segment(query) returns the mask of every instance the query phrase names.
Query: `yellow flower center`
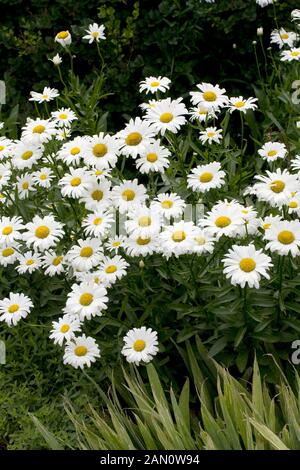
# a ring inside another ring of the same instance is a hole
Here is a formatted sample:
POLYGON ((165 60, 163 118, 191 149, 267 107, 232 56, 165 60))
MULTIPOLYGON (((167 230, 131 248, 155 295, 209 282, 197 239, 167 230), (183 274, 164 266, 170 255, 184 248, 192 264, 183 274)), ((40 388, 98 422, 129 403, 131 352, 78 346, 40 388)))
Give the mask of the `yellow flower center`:
POLYGON ((148 153, 146 157, 147 161, 151 162, 152 163, 153 163, 158 160, 158 157, 156 153, 148 153))
POLYGON ((276 180, 271 183, 270 188, 274 193, 279 193, 283 191, 285 187, 285 183, 284 182, 280 180, 276 180))
POLYGON ((204 245, 206 241, 206 239, 202 236, 199 236, 195 237, 195 240, 198 245, 204 245))
POLYGON ((272 157, 276 156, 277 155, 277 151, 275 150, 270 150, 267 154, 267 156, 272 157))
POLYGON ((174 205, 173 201, 169 200, 166 200, 161 202, 161 206, 165 209, 169 209, 172 208, 173 204, 174 205))
POLYGON ((0 146, 0 151, 3 151, 5 148, 5 146, 1 145, 0 146))
POLYGON ((46 180, 47 179, 47 175, 46 174, 42 174, 39 176, 40 180, 46 180))
POLYGON ((95 171, 95 175, 97 176, 101 176, 103 174, 103 170, 99 170, 99 169, 95 171))
POLYGON ((146 346, 146 345, 145 341, 140 339, 141 340, 136 340, 133 345, 133 349, 137 352, 140 352, 144 350, 146 346))
POLYGON ((270 228, 271 227, 271 223, 266 223, 264 224, 263 225, 263 229, 266 230, 270 228))
POLYGON ((52 264, 52 265, 57 266, 62 262, 63 256, 57 256, 57 257, 53 259, 52 264))
POLYGON ((33 154, 33 152, 31 151, 25 151, 22 155, 21 157, 23 160, 27 160, 31 158, 33 154))
POLYGON ((294 57, 298 57, 300 53, 297 51, 293 51, 289 54, 294 57))
POLYGON ((81 183, 81 178, 77 177, 75 177, 71 179, 70 183, 72 187, 76 187, 80 185, 81 183))
POLYGON ((36 133, 40 134, 44 132, 45 130, 45 126, 41 125, 39 125, 35 126, 32 130, 33 133, 36 133))
POLYGON ((186 239, 186 235, 184 231, 178 230, 173 233, 172 238, 174 242, 181 242, 185 240, 186 239))
POLYGON ((83 248, 82 248, 80 252, 80 256, 83 257, 88 258, 92 256, 94 252, 92 248, 88 246, 83 248))
POLYGON ((156 81, 154 81, 150 83, 150 86, 155 87, 159 86, 160 84, 160 82, 156 81))
POLYGON ((85 293, 81 295, 79 301, 82 306, 88 306, 92 303, 94 298, 92 294, 88 293, 85 293))
POLYGON ((244 258, 240 261, 239 265, 241 270, 247 273, 252 272, 256 267, 256 262, 251 258, 244 258))
POLYGON ((288 245, 294 242, 295 238, 294 233, 288 230, 285 230, 280 232, 279 233, 277 237, 277 238, 279 242, 285 245, 288 245))
POLYGON ((291 201, 289 205, 289 207, 294 209, 298 207, 298 203, 295 201, 291 201))
POLYGON ((22 189, 27 190, 29 187, 29 183, 25 181, 25 182, 22 183, 22 189))
POLYGON ((100 190, 95 190, 92 194, 92 196, 91 194, 93 200, 99 201, 103 199, 103 192, 100 190))
POLYGON ((37 227, 35 231, 35 236, 38 238, 43 239, 47 238, 50 233, 50 229, 46 226, 42 226, 44 225, 37 227))
POLYGON ((245 102, 243 101, 239 101, 235 103, 235 107, 237 108, 241 108, 245 106, 245 102))
POLYGON ((49 97, 50 96, 45 94, 41 96, 43 97, 42 98, 45 100, 47 100, 49 97))
POLYGON ((62 333, 66 333, 70 330, 70 326, 67 324, 65 324, 61 326, 60 331, 62 333))
POLYGON ((99 32, 95 31, 91 33, 91 35, 93 38, 97 38, 99 36, 99 32))
POLYGON ((113 265, 110 265, 106 267, 105 270, 106 273, 111 274, 117 271, 117 266, 113 265))
POLYGON ((202 173, 199 177, 199 181, 202 183, 206 183, 210 182, 213 178, 213 174, 210 172, 206 172, 202 173))
POLYGON ((28 266, 30 266, 34 264, 34 260, 32 259, 28 259, 25 264, 28 266))
POLYGON ((280 38, 284 40, 287 40, 289 37, 290 36, 286 33, 282 33, 284 34, 280 34, 280 38))
POLYGON ((80 148, 78 147, 73 147, 70 151, 71 155, 75 156, 76 155, 80 153, 80 148))
POLYGON ((215 225, 220 228, 224 228, 231 224, 231 219, 227 216, 219 216, 215 221, 215 225))
POLYGON ((160 120, 163 123, 168 123, 172 121, 174 117, 172 113, 168 112, 166 112, 162 114, 161 113, 160 120))
POLYGON ((207 132, 207 136, 210 138, 214 137, 216 134, 215 132, 211 131, 209 132, 207 132))
POLYGON ((9 247, 10 248, 6 248, 2 250, 2 256, 4 257, 8 257, 12 255, 13 253, 14 255, 15 250, 9 247))
POLYGON ((67 119, 68 117, 68 115, 64 113, 60 113, 62 114, 59 114, 59 118, 63 120, 67 119))
POLYGON ((93 148, 93 155, 98 158, 101 157, 103 157, 107 152, 107 146, 104 144, 98 143, 100 144, 96 144, 93 148))
POLYGON ((69 36, 69 32, 67 31, 62 31, 58 33, 57 36, 58 39, 65 39, 69 36))
POLYGON ((135 193, 134 191, 130 189, 127 189, 122 192, 122 197, 124 200, 131 201, 135 198, 135 193))
POLYGON ((93 224, 97 226, 101 224, 103 220, 102 218, 98 217, 94 219, 93 224))
POLYGON ((81 357, 86 355, 88 351, 88 349, 84 346, 77 346, 74 351, 76 355, 76 356, 81 357))
POLYGON ((10 235, 13 231, 13 227, 11 226, 6 226, 8 227, 4 227, 2 230, 2 234, 5 235, 10 235))
POLYGON ((136 240, 136 243, 141 246, 143 246, 149 244, 151 240, 151 238, 146 238, 144 239, 140 237, 139 236, 136 240))
POLYGON ((211 102, 216 101, 217 97, 216 93, 212 91, 207 91, 203 93, 203 97, 205 101, 211 102))
POLYGON ((138 132, 133 132, 129 134, 128 135, 125 140, 126 144, 129 146, 136 146, 140 144, 143 138, 141 134, 138 132))
POLYGON ((151 224, 151 217, 147 216, 141 216, 138 220, 138 222, 139 226, 144 227, 150 226, 151 224))
POLYGON ((8 312, 10 313, 14 313, 18 311, 20 307, 18 304, 13 304, 8 308, 8 312))
POLYGON ((112 245, 113 247, 117 247, 121 245, 121 242, 117 241, 113 242, 112 245))

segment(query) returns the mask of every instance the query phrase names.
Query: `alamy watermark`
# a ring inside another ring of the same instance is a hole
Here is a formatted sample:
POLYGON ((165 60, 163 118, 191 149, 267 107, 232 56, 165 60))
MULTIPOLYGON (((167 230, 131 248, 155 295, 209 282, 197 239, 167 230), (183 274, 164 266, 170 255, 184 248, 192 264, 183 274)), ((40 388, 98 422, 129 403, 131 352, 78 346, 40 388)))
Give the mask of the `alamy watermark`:
POLYGON ((6 103, 6 86, 4 81, 2 80, 0 80, 0 105, 6 103))
POLYGON ((0 340, 0 365, 2 365, 6 364, 6 349, 5 342, 0 340))
POLYGON ((296 91, 292 92, 291 99, 292 103, 298 105, 300 102, 300 80, 294 80, 291 86, 293 90, 295 90, 296 91))

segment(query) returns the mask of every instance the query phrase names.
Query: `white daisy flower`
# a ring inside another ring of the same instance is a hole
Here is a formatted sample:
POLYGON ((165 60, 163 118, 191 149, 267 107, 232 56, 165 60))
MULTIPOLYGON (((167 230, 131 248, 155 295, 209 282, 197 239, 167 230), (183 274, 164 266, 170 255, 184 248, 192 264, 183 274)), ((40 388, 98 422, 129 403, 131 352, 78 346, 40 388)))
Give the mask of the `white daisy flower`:
POLYGON ((162 231, 159 236, 159 250, 161 251, 162 255, 168 258, 173 255, 177 257, 184 254, 191 253, 193 248, 195 233, 195 227, 193 222, 180 221, 173 224, 164 226, 162 231))
POLYGON ((117 254, 120 249, 124 247, 126 239, 126 237, 122 235, 117 235, 108 239, 104 246, 110 252, 117 254))
POLYGON ((78 315, 81 320, 90 319, 95 316, 100 316, 103 314, 103 310, 107 309, 108 300, 106 287, 97 284, 94 282, 81 282, 83 283, 73 285, 71 291, 68 295, 66 305, 63 311, 71 315, 78 315))
POLYGON ((129 265, 121 256, 117 255, 111 257, 103 257, 98 269, 101 278, 105 279, 109 284, 112 284, 123 277, 127 274, 127 268, 129 265))
POLYGON ((42 263, 41 255, 35 252, 29 251, 27 252, 19 255, 18 258, 19 265, 15 267, 17 268, 16 269, 19 274, 23 274, 27 272, 30 274, 40 268, 42 263))
POLYGON ((125 180, 120 184, 112 188, 111 194, 111 198, 114 205, 122 214, 144 203, 148 197, 146 193, 146 189, 143 184, 138 184, 138 179, 132 180, 125 180))
POLYGON ((116 137, 119 141, 120 152, 126 156, 130 156, 135 158, 139 155, 144 152, 146 147, 152 142, 155 136, 155 132, 152 126, 150 126, 148 122, 144 121, 138 117, 134 119, 131 119, 124 129, 116 134, 116 137))
POLYGON ((156 236, 149 236, 146 238, 142 238, 139 236, 135 236, 131 235, 133 236, 128 237, 124 243, 124 248, 127 254, 132 257, 139 256, 145 256, 152 255, 157 249, 158 240, 156 236))
POLYGON ((80 162, 83 158, 85 154, 85 152, 87 141, 87 137, 76 137, 68 142, 64 143, 58 153, 58 158, 62 160, 66 165, 71 166, 78 166, 80 162))
POLYGON ((0 160, 2 160, 14 154, 12 152, 13 148, 13 141, 3 136, 1 137, 0 138, 0 160))
POLYGON ((249 287, 258 289, 261 278, 271 279, 267 271, 273 266, 271 258, 262 252, 262 249, 257 250, 253 244, 246 246, 233 245, 222 261, 224 265, 224 273, 233 285, 240 285, 243 289, 247 283, 249 287))
POLYGON ((257 211, 252 207, 254 206, 249 206, 247 207, 241 206, 240 210, 240 214, 242 218, 244 223, 243 228, 239 234, 243 237, 250 235, 254 235, 258 233, 258 229, 260 225, 260 221, 257 217, 257 211))
POLYGON ((270 215, 263 218, 259 219, 260 227, 265 231, 269 230, 273 225, 278 223, 278 222, 282 221, 282 217, 279 215, 273 216, 275 215, 270 215))
POLYGON ((148 109, 146 113, 145 120, 151 124, 157 133, 160 132, 163 136, 167 130, 168 131, 173 133, 177 133, 180 128, 187 122, 185 116, 188 112, 181 98, 172 101, 170 97, 166 99, 162 100, 154 107, 148 109))
POLYGON ((3 164, 4 163, 0 163, 0 189, 1 189, 8 184, 12 173, 7 163, 3 164))
POLYGON ((65 127, 70 127, 73 121, 78 119, 78 118, 74 112, 69 108, 62 108, 58 110, 51 113, 52 118, 56 125, 60 127, 67 126, 65 127))
POLYGON ((97 169, 107 169, 110 167, 115 168, 118 159, 119 149, 119 142, 117 138, 101 132, 99 135, 95 135, 87 140, 86 144, 84 157, 84 161, 86 165, 94 167, 97 169))
POLYGON ((265 248, 280 255, 288 255, 289 253, 294 257, 300 255, 300 224, 299 220, 289 221, 283 220, 279 222, 272 225, 265 233, 264 237, 268 242, 265 248))
POLYGON ((199 165, 191 171, 191 172, 187 177, 187 186, 196 192, 204 192, 208 191, 213 188, 219 188, 225 184, 224 177, 225 179, 225 172, 221 170, 221 164, 218 162, 214 162, 204 165, 199 165))
POLYGON ((126 359, 128 363, 134 363, 139 366, 140 362, 149 363, 158 352, 157 332, 152 330, 151 328, 142 327, 140 328, 134 328, 127 333, 123 340, 125 344, 122 349, 122 353, 126 359))
POLYGON ((292 21, 300 21, 300 10, 298 9, 294 9, 293 11, 292 9, 291 15, 292 21))
POLYGON ((177 218, 181 217, 185 209, 186 205, 183 199, 179 197, 176 193, 162 193, 157 195, 157 196, 151 203, 151 207, 160 214, 167 219, 173 218, 177 218))
POLYGON ((64 272, 65 270, 65 259, 63 255, 58 255, 56 252, 52 251, 48 251, 43 253, 43 260, 42 265, 45 269, 44 274, 49 276, 52 277, 56 275, 58 275, 64 272))
POLYGON ((259 155, 265 160, 269 161, 267 162, 272 162, 278 159, 283 159, 285 158, 287 154, 287 150, 285 144, 278 142, 266 142, 258 151, 259 155))
POLYGON ((71 128, 67 127, 60 127, 57 129, 57 133, 55 135, 55 139, 58 141, 65 141, 71 137, 71 132, 72 134, 71 128))
POLYGON ((144 111, 146 111, 151 108, 153 108, 162 100, 154 100, 154 99, 152 100, 147 101, 149 102, 142 103, 138 106, 144 111))
POLYGON ((194 235, 193 237, 193 241, 192 252, 197 254, 200 255, 207 253, 212 253, 214 250, 215 237, 208 233, 207 229, 202 229, 198 227, 195 227, 194 235))
POLYGON ((36 91, 31 91, 30 94, 31 98, 29 98, 29 101, 35 101, 39 103, 47 102, 51 101, 59 96, 59 94, 58 90, 53 88, 47 87, 45 87, 42 92, 43 93, 34 92, 36 91))
POLYGON ((280 56, 280 60, 284 62, 299 61, 300 59, 300 48, 293 48, 289 50, 282 51, 280 56))
POLYGON ((125 223, 125 228, 128 234, 134 237, 139 237, 145 239, 156 235, 160 232, 161 224, 161 219, 160 214, 155 211, 153 206, 149 208, 145 205, 141 205, 129 211, 127 215, 128 219, 125 223))
POLYGON ((155 93, 158 91, 164 93, 170 88, 171 80, 166 77, 160 77, 162 76, 157 77, 151 76, 150 77, 146 77, 145 80, 140 82, 139 87, 139 91, 141 92, 145 91, 147 95, 149 93, 155 93))
POLYGON ((170 163, 169 159, 171 152, 166 148, 160 145, 159 141, 155 141, 147 146, 145 150, 136 160, 136 166, 139 171, 144 174, 147 174, 151 172, 155 172, 164 173, 165 169, 169 167, 170 163))
POLYGON ((256 99, 258 98, 253 98, 251 97, 247 99, 245 99, 241 96, 237 97, 234 97, 230 98, 227 106, 229 110, 230 114, 231 113, 235 110, 245 113, 249 110, 255 110, 258 106, 254 103, 259 100, 256 99))
POLYGON ((82 197, 85 193, 87 191, 91 188, 92 184, 92 178, 89 172, 84 168, 70 168, 68 173, 66 173, 62 179, 60 179, 58 184, 61 188, 61 192, 64 197, 69 197, 74 199, 78 199, 82 197))
POLYGON ((293 214, 294 212, 299 218, 300 214, 300 193, 292 193, 288 206, 289 209, 288 210, 289 214, 293 214))
POLYGON ((85 366, 90 367, 92 363, 96 361, 96 359, 100 357, 100 350, 95 340, 91 337, 87 337, 83 335, 67 343, 63 359, 64 364, 69 364, 75 368, 79 368, 83 369, 85 366))
POLYGON ((82 224, 83 229, 86 236, 92 236, 98 238, 102 238, 106 236, 111 229, 115 219, 114 217, 110 212, 99 211, 88 215, 83 221, 82 224))
POLYGON ((72 38, 70 33, 67 29, 66 31, 61 31, 55 35, 55 42, 59 43, 62 47, 65 47, 70 45, 72 41, 72 38))
POLYGON ((193 105, 205 104, 210 110, 218 110, 223 107, 228 103, 228 98, 225 94, 226 90, 218 85, 213 85, 209 83, 202 83, 195 86, 201 91, 194 92, 190 92, 191 97, 191 101, 193 105))
POLYGON ((293 169, 298 171, 299 173, 300 171, 300 155, 296 155, 294 159, 291 162, 291 166, 293 169))
POLYGON ((13 293, 11 292, 8 298, 3 298, 5 299, 0 300, 0 321, 5 321, 8 326, 15 326, 22 318, 26 318, 30 311, 33 306, 33 304, 30 298, 22 293, 21 294, 17 293, 13 293))
POLYGON ((253 189, 258 199, 265 202, 269 203, 273 207, 281 207, 289 202, 291 192, 296 192, 300 190, 300 183, 296 175, 290 174, 286 169, 282 170, 278 168, 276 172, 266 171, 266 175, 256 175, 255 179, 260 181, 254 184, 253 189))
POLYGON ((1 246, 0 251, 0 265, 5 267, 7 266, 15 263, 19 255, 18 250, 19 252, 19 245, 14 242, 13 244, 9 244, 7 245, 1 246))
POLYGON ((218 117, 217 116, 213 109, 205 104, 206 103, 201 103, 196 107, 194 107, 189 110, 190 120, 193 121, 198 120, 196 121, 202 122, 206 122, 210 120, 211 119, 215 119, 218 117))
POLYGON ((91 181, 91 185, 84 191, 80 199, 80 202, 84 203, 87 210, 94 212, 100 212, 108 208, 111 204, 111 183, 106 180, 102 180, 98 183, 95 177, 91 181))
POLYGON ((37 191, 34 185, 33 175, 29 173, 25 173, 25 174, 21 176, 17 176, 16 186, 17 186, 19 198, 22 200, 28 198, 31 192, 37 191))
POLYGON ((283 48, 285 46, 289 46, 287 47, 292 48, 294 44, 297 40, 297 35, 295 32, 287 31, 283 28, 280 28, 280 30, 276 30, 272 31, 271 36, 271 43, 278 44, 279 48, 283 48))
POLYGON ((34 164, 39 160, 40 160, 43 155, 43 146, 39 144, 35 144, 30 142, 25 142, 20 140, 15 142, 12 146, 12 164, 14 168, 21 169, 31 169, 34 164))
POLYGON ((99 26, 97 23, 94 23, 89 25, 88 29, 86 30, 87 34, 82 38, 88 40, 89 44, 93 43, 95 40, 97 43, 101 40, 105 40, 106 38, 105 33, 104 35, 105 28, 104 24, 99 26))
POLYGON ((62 346, 64 342, 68 343, 75 338, 75 333, 81 332, 81 324, 79 319, 74 315, 70 315, 66 314, 57 321, 52 322, 52 329, 49 338, 53 340, 56 345, 62 346))
POLYGON ((228 204, 226 200, 218 203, 213 207, 211 211, 207 213, 205 217, 198 222, 203 227, 207 227, 207 233, 214 235, 219 239, 223 235, 230 237, 234 237, 241 234, 243 229, 244 221, 241 215, 240 205, 235 203, 228 204))
POLYGON ((33 246, 34 250, 44 251, 56 245, 60 239, 64 236, 63 225, 55 220, 55 218, 51 215, 47 215, 43 217, 36 215, 31 222, 27 223, 25 227, 27 230, 23 233, 22 238, 26 243, 28 247, 33 246))
POLYGON ((72 265, 73 269, 81 271, 88 271, 97 266, 98 266, 102 258, 103 254, 102 244, 100 239, 95 238, 89 238, 85 240, 79 239, 76 246, 74 244, 67 254, 67 259, 72 265))
POLYGON ((259 6, 264 7, 269 6, 267 5, 273 4, 273 0, 256 0, 256 2, 259 6))
POLYGON ((217 129, 217 127, 207 127, 204 131, 200 131, 200 135, 199 137, 200 141, 204 144, 208 142, 208 144, 216 143, 220 143, 223 137, 222 134, 222 129, 217 129))
POLYGON ((45 188, 50 188, 51 186, 52 181, 55 177, 50 168, 44 167, 43 166, 40 170, 33 173, 33 183, 40 187, 45 188))
POLYGON ((54 122, 48 119, 28 119, 26 125, 22 129, 22 140, 27 143, 39 144, 50 141, 57 132, 54 122))
POLYGON ((9 217, 4 216, 0 218, 0 246, 6 245, 7 246, 11 244, 16 240, 19 240, 23 238, 23 234, 20 232, 25 229, 23 222, 21 218, 17 216, 9 217))

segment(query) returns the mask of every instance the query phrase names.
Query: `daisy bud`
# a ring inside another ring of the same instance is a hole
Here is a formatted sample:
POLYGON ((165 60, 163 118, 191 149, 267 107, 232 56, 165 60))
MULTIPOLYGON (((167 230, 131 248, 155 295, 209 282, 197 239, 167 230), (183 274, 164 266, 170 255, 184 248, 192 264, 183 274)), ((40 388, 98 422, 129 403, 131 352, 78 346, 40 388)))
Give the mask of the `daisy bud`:
POLYGON ((63 47, 65 47, 71 44, 72 40, 70 32, 68 30, 64 31, 61 31, 55 35, 55 42, 57 42, 63 47))
POLYGON ((62 63, 62 59, 60 55, 58 54, 57 54, 51 59, 48 60, 52 61, 55 66, 57 66, 61 64, 62 63))
POLYGON ((254 40, 253 42, 252 40, 252 44, 255 46, 257 43, 258 42, 254 40))
POLYGON ((143 260, 140 260, 139 262, 139 266, 140 268, 144 268, 145 266, 145 264, 143 260))
POLYGON ((257 30, 257 36, 262 36, 263 34, 263 28, 262 27, 258 27, 257 30))
POLYGON ((296 127, 299 128, 300 128, 300 121, 297 121, 296 123, 296 127))

